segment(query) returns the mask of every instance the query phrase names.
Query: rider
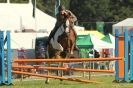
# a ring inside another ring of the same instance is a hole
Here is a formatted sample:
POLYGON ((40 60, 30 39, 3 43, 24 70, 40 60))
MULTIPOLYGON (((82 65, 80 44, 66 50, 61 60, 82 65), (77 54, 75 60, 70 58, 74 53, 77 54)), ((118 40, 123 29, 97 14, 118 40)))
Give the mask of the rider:
MULTIPOLYGON (((77 21, 77 19, 75 15, 70 11, 65 9, 66 8, 62 5, 60 5, 58 9, 58 12, 56 16, 57 20, 54 28, 51 32, 50 34, 46 45, 48 44, 50 40, 54 35, 57 30, 61 25, 64 21, 64 19, 66 15, 70 15, 71 19, 73 23, 76 21, 77 21)), ((76 35, 76 32, 74 29, 75 33, 76 35)), ((74 27, 74 24, 73 25, 74 27)))

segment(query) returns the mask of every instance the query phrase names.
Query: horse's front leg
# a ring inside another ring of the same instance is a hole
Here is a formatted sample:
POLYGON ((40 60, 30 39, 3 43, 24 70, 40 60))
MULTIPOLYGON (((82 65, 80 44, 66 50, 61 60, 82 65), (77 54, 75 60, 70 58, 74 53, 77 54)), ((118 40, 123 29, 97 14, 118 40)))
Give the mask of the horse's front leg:
POLYGON ((70 54, 73 55, 74 47, 75 47, 75 43, 73 43, 71 47, 70 54))
MULTIPOLYGON (((49 47, 51 46, 47 46, 46 57, 47 58, 49 58, 49 47)), ((47 77, 45 83, 48 84, 49 83, 49 79, 47 77)), ((48 64, 47 67, 50 67, 50 62, 46 63, 48 64)), ((47 75, 49 75, 49 70, 47 70, 47 75)))
POLYGON ((71 53, 71 42, 68 38, 67 40, 68 46, 68 52, 71 53))

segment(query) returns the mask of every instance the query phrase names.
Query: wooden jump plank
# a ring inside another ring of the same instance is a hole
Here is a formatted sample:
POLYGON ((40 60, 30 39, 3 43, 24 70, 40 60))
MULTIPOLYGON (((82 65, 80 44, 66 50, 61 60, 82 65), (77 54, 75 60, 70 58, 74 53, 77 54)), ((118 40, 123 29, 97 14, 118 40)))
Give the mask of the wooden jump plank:
POLYGON ((37 74, 26 72, 16 71, 12 71, 12 73, 19 74, 28 75, 40 77, 50 78, 59 79, 71 81, 74 81, 86 83, 102 83, 100 82, 87 80, 83 80, 74 78, 68 78, 56 76, 46 75, 37 74))
POLYGON ((18 59, 13 61, 16 62, 21 62, 19 63, 24 62, 77 62, 90 61, 109 61, 118 60, 122 60, 123 57, 116 57, 118 58, 115 57, 113 58, 82 58, 78 59, 74 58, 75 59, 18 59))
POLYGON ((88 72, 103 72, 110 73, 114 73, 114 71, 112 70, 104 70, 92 69, 88 69, 74 68, 70 68, 56 67, 49 67, 35 66, 11 66, 14 68, 22 68, 26 69, 24 68, 29 69, 43 69, 47 70, 45 69, 50 70, 58 70, 71 71, 75 71, 88 72))

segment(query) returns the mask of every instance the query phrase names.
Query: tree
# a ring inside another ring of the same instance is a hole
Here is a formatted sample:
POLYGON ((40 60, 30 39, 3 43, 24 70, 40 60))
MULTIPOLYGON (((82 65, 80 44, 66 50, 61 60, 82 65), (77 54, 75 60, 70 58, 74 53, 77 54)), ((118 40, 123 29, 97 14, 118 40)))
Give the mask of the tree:
POLYGON ((109 6, 110 0, 81 0, 83 1, 75 0, 71 0, 70 5, 71 10, 75 13, 77 14, 79 15, 77 15, 80 21, 90 21, 95 22, 95 21, 107 19, 109 14, 109 6), (74 8, 75 7, 77 8, 74 8))
POLYGON ((110 8, 113 15, 112 16, 113 20, 116 21, 120 21, 130 17, 133 17, 133 13, 132 15, 133 11, 133 1, 131 0, 112 0, 111 5, 110 3, 110 8))
POLYGON ((80 22, 81 21, 93 22, 100 21, 107 21, 105 22, 112 21, 119 21, 129 17, 133 17, 133 0, 71 0, 70 3, 70 8, 77 16, 80 22))
POLYGON ((11 3, 28 3, 29 0, 10 0, 11 3))

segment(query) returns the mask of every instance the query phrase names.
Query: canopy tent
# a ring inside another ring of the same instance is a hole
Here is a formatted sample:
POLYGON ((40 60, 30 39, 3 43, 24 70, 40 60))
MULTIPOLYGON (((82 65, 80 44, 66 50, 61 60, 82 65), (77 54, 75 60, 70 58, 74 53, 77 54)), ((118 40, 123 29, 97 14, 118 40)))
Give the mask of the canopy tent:
POLYGON ((111 43, 103 42, 105 41, 101 40, 97 37, 93 35, 90 35, 91 37, 92 42, 94 46, 94 50, 95 49, 99 51, 99 49, 106 48, 113 48, 114 50, 114 45, 111 43))
MULTIPOLYGON (((114 42, 113 43, 109 43, 104 41, 93 35, 91 35, 91 39, 93 44, 94 44, 94 49, 98 51, 98 52, 102 52, 103 49, 109 49, 110 55, 110 56, 114 56, 114 52, 115 46, 114 42)), ((114 40, 113 35, 112 38, 114 40)))
POLYGON ((91 40, 90 35, 78 35, 77 38, 76 43, 79 48, 93 48, 93 44, 91 40))
MULTIPOLYGON (((11 49, 22 49, 20 48, 29 49, 34 49, 35 47, 35 39, 38 37, 45 37, 49 35, 46 33, 11 33, 11 49)), ((6 37, 5 35, 4 37, 6 37)), ((6 46, 6 44, 4 45, 6 46)), ((4 48, 6 49, 6 47, 4 48)))
POLYGON ((90 35, 79 35, 77 36, 76 45, 79 47, 80 51, 80 57, 84 58, 88 58, 89 56, 89 50, 93 48, 93 44, 91 40, 90 35))
MULTIPOLYGON (((45 13, 37 8, 36 9, 35 13, 35 17, 33 17, 33 7, 32 0, 30 0, 29 3, 9 3, 11 2, 5 3, 0 3, 0 29, 5 30, 10 30, 12 32, 20 32, 25 29, 31 29, 35 31, 41 32, 45 32, 49 34, 54 27, 56 22, 56 18, 49 15, 45 13)), ((84 30, 84 27, 74 25, 76 26, 74 26, 76 30, 76 31, 83 30, 84 30)))
POLYGON ((115 37, 111 34, 109 34, 109 36, 113 45, 114 49, 115 47, 115 37))
POLYGON ((18 3, 0 3, 0 29, 5 30, 10 30, 12 32, 18 31, 22 31, 24 29, 32 29, 36 31, 45 30, 43 31, 48 31, 49 34, 51 30, 52 30, 55 25, 56 19, 54 17, 50 16, 47 14, 43 12, 37 8, 36 9, 36 15, 34 19, 33 16, 33 6, 31 0, 30 1, 29 3, 20 3, 22 4, 18 3))
POLYGON ((101 39, 102 40, 108 43, 112 43, 111 38, 110 40, 110 35, 108 34, 106 35, 104 35, 106 36, 101 39))
POLYGON ((94 48, 92 47, 97 48, 115 48, 115 37, 110 34, 109 34, 101 39, 94 35, 90 34, 91 35, 78 35, 76 42, 76 43, 79 48, 94 48))
POLYGON ((99 50, 106 49, 111 49, 113 54, 114 52, 115 44, 115 40, 114 36, 113 36, 110 34, 106 35, 108 36, 103 37, 103 39, 101 39, 95 35, 91 34, 89 35, 78 35, 76 43, 82 53, 81 54, 82 57, 88 57, 88 54, 89 50, 93 48, 99 52, 101 51, 99 50), (109 41, 112 43, 107 42, 109 41))
POLYGON ((114 34, 116 29, 118 29, 120 32, 120 34, 123 34, 124 30, 127 29, 129 30, 133 28, 133 18, 128 18, 124 20, 113 25, 113 34, 114 34))
POLYGON ((105 36, 101 33, 97 31, 88 31, 84 30, 86 31, 78 31, 77 34, 80 35, 86 35, 90 34, 98 36, 100 39, 104 37, 105 36))

